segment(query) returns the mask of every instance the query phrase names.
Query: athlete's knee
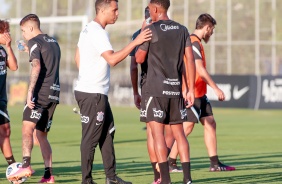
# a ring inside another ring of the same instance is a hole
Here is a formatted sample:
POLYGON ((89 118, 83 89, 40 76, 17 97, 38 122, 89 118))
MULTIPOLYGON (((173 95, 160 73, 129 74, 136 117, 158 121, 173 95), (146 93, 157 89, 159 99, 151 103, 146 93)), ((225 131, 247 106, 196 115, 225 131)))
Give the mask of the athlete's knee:
POLYGON ((5 125, 1 125, 0 130, 0 137, 4 139, 7 138, 9 138, 11 133, 11 130, 9 125, 7 124, 3 124, 5 125))
POLYGON ((211 120, 207 122, 208 125, 214 129, 216 129, 216 122, 213 117, 211 120))
POLYGON ((195 123, 189 122, 184 122, 183 125, 185 136, 187 137, 193 130, 195 123))

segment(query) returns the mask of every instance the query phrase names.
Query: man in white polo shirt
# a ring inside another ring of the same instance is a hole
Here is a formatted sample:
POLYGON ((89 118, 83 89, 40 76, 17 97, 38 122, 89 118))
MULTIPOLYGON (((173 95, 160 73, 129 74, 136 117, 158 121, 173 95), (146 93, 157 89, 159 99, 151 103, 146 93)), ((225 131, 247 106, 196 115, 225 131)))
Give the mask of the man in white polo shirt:
POLYGON ((114 66, 120 62, 138 45, 146 41, 151 39, 151 34, 150 30, 143 31, 139 36, 120 51, 114 52, 110 42, 108 34, 105 30, 106 25, 110 24, 114 24, 118 17, 118 0, 96 0, 95 6, 96 12, 96 17, 81 31, 75 58, 76 64, 79 69, 79 75, 77 85, 75 88, 75 97, 80 109, 82 126, 81 154, 82 184, 93 184, 92 171, 92 166, 94 158, 95 148, 99 144, 102 156, 106 178, 106 184, 131 184, 131 182, 127 182, 116 176, 116 163, 113 142, 115 130, 113 117, 110 105, 107 97, 110 84, 110 66, 114 66))

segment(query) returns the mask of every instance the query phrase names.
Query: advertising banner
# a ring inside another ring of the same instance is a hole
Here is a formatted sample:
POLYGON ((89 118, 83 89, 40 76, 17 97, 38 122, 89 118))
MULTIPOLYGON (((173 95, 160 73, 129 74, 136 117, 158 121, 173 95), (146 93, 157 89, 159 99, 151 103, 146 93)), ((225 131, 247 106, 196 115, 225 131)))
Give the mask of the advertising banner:
POLYGON ((217 97, 212 88, 208 87, 207 95, 209 99, 214 107, 227 107, 242 108, 265 109, 282 109, 282 76, 266 76, 244 75, 246 76, 234 75, 230 76, 224 75, 215 75, 211 76, 218 86, 225 94, 226 99, 222 102, 218 101, 217 97))

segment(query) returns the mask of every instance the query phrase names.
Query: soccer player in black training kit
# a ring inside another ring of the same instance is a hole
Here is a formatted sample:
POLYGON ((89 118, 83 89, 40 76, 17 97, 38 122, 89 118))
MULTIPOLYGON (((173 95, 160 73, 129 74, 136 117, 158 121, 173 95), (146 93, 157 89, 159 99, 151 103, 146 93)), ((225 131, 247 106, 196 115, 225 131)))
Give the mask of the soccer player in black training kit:
MULTIPOLYGON (((141 101, 146 99, 143 93, 144 89, 143 88, 146 81, 147 71, 147 61, 145 60, 141 65, 141 77, 140 84, 141 92, 141 97, 138 90, 138 63, 136 63, 135 53, 137 48, 133 49, 129 56, 131 56, 131 63, 130 68, 131 80, 133 89, 134 101, 135 105, 140 111, 140 121, 142 122, 146 122, 146 117, 143 113, 146 107, 144 106, 145 102, 141 101)), ((154 180, 152 184, 158 184, 159 181, 160 183, 160 173, 156 170, 157 159, 154 148, 154 144, 153 139, 151 132, 151 129, 148 123, 146 123, 147 145, 148 152, 153 170, 154 174, 154 180)), ((147 6, 144 13, 145 15, 145 19, 143 23, 147 25, 151 23, 151 20, 149 11, 149 7, 147 6)), ((139 30, 134 33, 132 37, 132 41, 133 40, 140 34, 141 30, 140 28, 139 30)))
POLYGON ((151 40, 142 44, 135 54, 137 63, 142 63, 148 56, 147 63, 148 61, 147 79, 145 84, 143 93, 146 97, 145 102, 146 110, 144 113, 151 128, 154 141, 154 145, 160 169, 161 180, 161 184, 170 184, 171 182, 168 163, 167 159, 168 151, 164 136, 164 132, 165 124, 169 124, 171 128, 174 137, 178 143, 178 147, 182 164, 184 177, 183 183, 188 184, 192 183, 190 168, 189 145, 184 133, 182 123, 186 121, 187 115, 183 97, 187 101, 190 107, 194 102, 194 92, 195 66, 189 34, 187 28, 174 21, 170 20, 167 15, 167 11, 170 5, 170 0, 151 0, 149 4, 150 15, 153 23, 147 27, 151 30, 153 35, 151 40), (189 84, 189 90, 186 88, 189 84))
POLYGON ((59 45, 55 39, 42 32, 40 28, 40 21, 37 15, 33 14, 28 14, 20 22, 23 37, 28 41, 28 50, 30 58, 31 66, 30 80, 26 103, 23 113, 22 142, 23 156, 22 167, 14 174, 10 176, 9 180, 16 180, 24 176, 30 177, 34 171, 32 170, 30 165, 31 161, 31 154, 33 146, 33 132, 35 131, 39 143, 45 166, 45 172, 39 183, 54 183, 55 181, 54 177, 52 174, 52 151, 50 143, 48 141, 47 136, 52 124, 53 115, 56 107, 59 102, 60 87, 59 76, 59 70, 61 54, 59 45))
POLYGON ((12 151, 10 140, 10 118, 8 114, 7 107, 7 101, 8 101, 7 97, 6 86, 7 72, 7 68, 15 72, 18 68, 17 60, 14 54, 11 46, 11 42, 12 40, 9 31, 9 22, 5 20, 0 20, 0 145, 2 153, 6 160, 8 164, 9 165, 15 162, 15 160, 12 151), (1 46, 1 45, 5 45, 6 46, 6 50, 1 46))

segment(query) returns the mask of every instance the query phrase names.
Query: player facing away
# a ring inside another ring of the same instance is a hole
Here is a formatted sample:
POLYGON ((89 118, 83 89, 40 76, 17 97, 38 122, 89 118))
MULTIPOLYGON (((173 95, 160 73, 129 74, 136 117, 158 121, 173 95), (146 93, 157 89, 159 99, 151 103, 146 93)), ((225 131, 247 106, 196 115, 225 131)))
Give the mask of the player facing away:
POLYGON ((150 127, 153 138, 155 150, 160 171, 161 179, 161 184, 171 184, 169 172, 169 167, 167 159, 168 151, 164 135, 165 124, 169 124, 171 128, 174 137, 178 143, 178 148, 180 151, 180 156, 184 174, 183 183, 188 184, 192 183, 190 167, 189 145, 185 136, 182 123, 186 120, 186 110, 184 102, 184 98, 191 106, 194 102, 194 89, 195 67, 190 38, 187 28, 174 21, 169 19, 167 13, 170 4, 170 0, 150 0, 149 5, 150 14, 153 23, 147 27, 152 31, 152 39, 142 44, 138 49, 135 56, 137 63, 143 63, 147 57, 148 68, 147 71, 147 79, 142 89, 146 97, 145 102, 145 109, 142 109, 143 113, 141 115, 145 116, 146 120, 150 127), (189 90, 186 88, 189 82, 189 90))
POLYGON ((5 20, 0 20, 0 144, 1 150, 8 164, 9 165, 15 162, 11 146, 10 139, 11 130, 10 129, 10 118, 8 114, 7 107, 7 101, 8 101, 7 97, 6 86, 7 72, 7 68, 15 72, 18 68, 17 60, 14 54, 11 46, 11 42, 12 40, 10 36, 9 29, 9 22, 5 20), (3 46, 1 45, 5 45, 6 49, 6 51, 3 46))
POLYGON ((105 28, 109 24, 114 24, 118 17, 118 0, 96 0, 95 6, 96 14, 94 20, 87 24, 80 34, 75 57, 75 61, 79 71, 79 75, 77 84, 75 88, 75 97, 80 109, 82 130, 81 149, 82 184, 93 184, 92 168, 96 146, 99 145, 102 156, 106 179, 106 184, 131 184, 131 182, 124 181, 116 175, 116 163, 115 152, 113 142, 115 132, 114 119, 108 99, 108 92, 110 85, 110 66, 115 66, 120 62, 138 45, 151 38, 151 31, 147 29, 139 34, 137 38, 130 43, 120 51, 114 52, 105 28))
MULTIPOLYGON (((195 92, 195 102, 193 107, 187 109, 188 118, 187 122, 183 123, 185 134, 187 136, 191 133, 194 127, 195 123, 201 122, 204 128, 204 138, 206 146, 210 160, 210 171, 230 171, 235 170, 235 167, 229 166, 224 164, 219 161, 217 151, 216 126, 216 122, 214 118, 211 105, 206 95, 207 91, 207 84, 213 89, 215 93, 218 97, 218 100, 223 101, 225 98, 223 91, 218 87, 211 77, 206 69, 206 60, 205 55, 204 48, 201 42, 203 39, 206 44, 212 35, 216 24, 216 20, 210 15, 205 13, 199 16, 196 22, 196 27, 195 31, 191 35, 191 40, 193 47, 193 54, 195 59, 196 69, 195 92)), ((176 158, 178 153, 177 148, 177 141, 173 146, 169 158, 170 165, 176 167, 176 158)))
MULTIPOLYGON (((147 71, 147 57, 145 60, 141 65, 141 76, 140 74, 141 79, 140 81, 141 95, 139 94, 138 87, 138 63, 136 63, 135 53, 137 48, 133 49, 129 56, 131 57, 130 71, 132 87, 133 87, 134 103, 136 107, 140 110, 141 115, 142 115, 142 109, 145 109, 145 105, 144 107, 146 97, 143 93, 144 89, 143 88, 146 81, 147 71)), ((149 125, 149 123, 146 123, 147 145, 148 152, 153 171, 154 175, 154 180, 151 184, 158 184, 160 181, 160 174, 156 168, 157 164, 157 158, 155 153, 154 146, 153 138, 151 133, 151 129, 149 125)), ((145 9, 144 16, 145 14, 145 19, 143 22, 144 25, 149 25, 151 20, 150 15, 149 8, 148 5, 145 9)), ((140 34, 141 30, 142 29, 139 29, 133 34, 132 39, 133 40, 140 34)), ((141 116, 140 119, 141 122, 146 122, 146 118, 145 116, 141 116)))
POLYGON ((33 146, 33 132, 35 131, 44 161, 45 171, 44 175, 38 183, 54 183, 55 181, 54 177, 52 174, 52 151, 51 146, 47 138, 47 136, 52 124, 53 115, 55 111, 56 107, 59 102, 60 87, 59 76, 59 70, 61 53, 59 45, 55 39, 42 32, 40 28, 40 21, 37 15, 33 14, 27 14, 20 22, 23 37, 28 41, 27 45, 30 58, 29 57, 29 62, 31 62, 31 70, 26 103, 23 113, 22 140, 22 148, 23 156, 22 167, 14 174, 9 177, 10 180, 16 180, 24 176, 30 177, 34 172, 31 168, 31 154, 33 146))

